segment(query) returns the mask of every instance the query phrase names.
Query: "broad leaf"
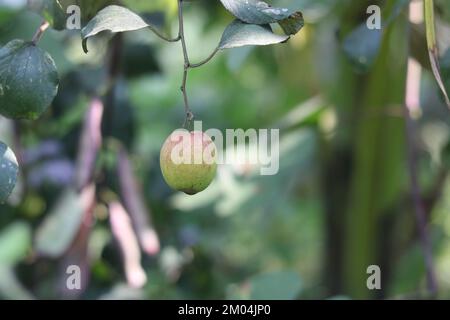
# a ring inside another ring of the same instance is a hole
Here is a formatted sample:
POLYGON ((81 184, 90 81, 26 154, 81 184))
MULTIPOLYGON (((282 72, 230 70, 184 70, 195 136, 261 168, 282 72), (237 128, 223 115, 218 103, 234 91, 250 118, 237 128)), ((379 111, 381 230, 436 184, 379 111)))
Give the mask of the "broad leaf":
POLYGON ((344 40, 343 45, 344 51, 351 61, 357 68, 359 70, 364 72, 368 70, 373 64, 378 55, 381 44, 382 37, 383 35, 382 30, 372 30, 368 29, 365 23, 363 23, 349 34, 344 40))
POLYGON ((20 40, 13 40, 0 49, 0 114, 6 117, 14 119, 37 119, 50 105, 57 94, 59 81, 56 67, 54 61, 48 53, 31 43, 20 40))
POLYGON ((24 258, 31 244, 31 231, 29 226, 24 223, 18 222, 9 226, 5 229, 1 231, 0 236, 0 266, 12 266, 17 263, 24 258))
POLYGON ((282 28, 287 35, 292 35, 297 33, 303 27, 304 23, 302 12, 292 10, 285 8, 280 8, 272 7, 265 2, 257 0, 220 0, 226 9, 239 19, 247 23, 252 24, 264 25, 274 23, 279 23, 282 28))
POLYGON ((94 197, 95 187, 88 187, 80 194, 70 189, 65 191, 37 231, 36 238, 36 249, 40 254, 51 257, 58 257, 64 253, 69 247, 73 241, 81 225, 85 213, 91 205, 94 197))
POLYGON ((289 36, 283 35, 278 35, 273 33, 270 25, 259 25, 243 23, 239 20, 234 20, 225 30, 219 45, 219 49, 226 49, 252 45, 267 45, 285 42, 289 39, 289 36))
POLYGON ((30 10, 34 11, 41 15, 53 28, 57 30, 61 30, 65 29, 67 16, 66 15, 65 10, 61 4, 59 0, 31 0, 27 3, 30 10))
POLYGON ((397 17, 402 13, 405 7, 409 4, 409 0, 395 0, 392 11, 389 14, 384 8, 383 17, 387 17, 383 20, 383 24, 380 29, 368 29, 366 22, 362 23, 347 35, 343 41, 343 50, 355 66, 358 71, 367 72, 375 62, 379 52, 384 31, 391 23, 395 22, 397 17))
POLYGON ((0 204, 6 201, 9 196, 13 190, 17 181, 18 171, 18 164, 15 156, 12 150, 8 146, 1 142, 0 143, 0 204))
POLYGON ((157 27, 147 22, 137 14, 124 7, 115 5, 111 5, 100 11, 82 30, 83 48, 86 53, 88 52, 87 43, 88 38, 94 36, 103 31, 109 31, 115 33, 120 32, 133 31, 145 28, 149 28, 155 32, 157 27))

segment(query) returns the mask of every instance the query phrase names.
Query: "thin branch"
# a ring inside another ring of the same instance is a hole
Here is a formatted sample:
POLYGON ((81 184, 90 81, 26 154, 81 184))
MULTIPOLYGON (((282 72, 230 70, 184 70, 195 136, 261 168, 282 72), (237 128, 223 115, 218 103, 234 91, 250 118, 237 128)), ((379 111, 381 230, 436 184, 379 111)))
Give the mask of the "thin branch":
POLYGON ((188 54, 184 32, 183 9, 183 0, 178 0, 178 7, 179 29, 179 37, 181 40, 183 52, 184 62, 184 70, 182 84, 180 88, 183 94, 185 109, 186 118, 184 125, 186 128, 187 123, 191 121, 194 117, 194 116, 190 109, 189 104, 186 88, 187 81, 188 75, 188 71, 190 67, 190 63, 188 54))
POLYGON ((153 31, 155 34, 156 35, 163 40, 167 41, 168 42, 177 42, 182 39, 181 38, 179 34, 176 38, 170 38, 161 33, 158 29, 153 27, 154 26, 149 25, 149 29, 153 31))
POLYGON ((219 47, 215 48, 213 52, 204 60, 198 63, 192 64, 190 61, 188 52, 186 42, 184 31, 183 10, 183 2, 186 0, 178 0, 178 8, 179 30, 179 34, 177 39, 181 41, 183 53, 184 61, 183 80, 180 88, 183 94, 185 110, 186 118, 185 117, 184 128, 194 119, 194 115, 191 110, 189 106, 189 102, 186 88, 188 76, 189 69, 196 68, 202 66, 212 60, 219 50, 219 47))
POLYGON ((36 31, 32 39, 32 42, 35 46, 39 42, 45 32, 49 27, 50 26, 49 22, 48 22, 44 20, 36 31))
POLYGON ((219 50, 219 47, 216 47, 212 53, 204 60, 198 63, 192 64, 191 62, 190 64, 190 68, 196 68, 202 66, 212 60, 219 50))
POLYGON ((183 10, 183 0, 178 0, 178 8, 179 28, 179 36, 181 40, 183 52, 183 54, 185 62, 185 69, 188 69, 190 65, 187 49, 184 32, 183 10))
POLYGON ((187 95, 186 86, 188 75, 188 68, 185 67, 184 70, 183 74, 183 78, 181 88, 181 90, 183 94, 185 109, 185 114, 186 116, 185 121, 183 126, 186 127, 188 124, 188 122, 192 121, 194 117, 194 116, 189 106, 188 96, 187 95))

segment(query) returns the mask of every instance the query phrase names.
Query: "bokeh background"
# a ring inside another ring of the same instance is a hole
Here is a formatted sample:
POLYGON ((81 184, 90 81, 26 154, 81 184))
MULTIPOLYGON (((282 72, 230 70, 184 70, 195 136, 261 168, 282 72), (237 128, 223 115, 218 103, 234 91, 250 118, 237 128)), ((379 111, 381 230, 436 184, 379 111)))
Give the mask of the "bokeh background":
MULTIPOLYGON (((408 56, 413 57, 419 72, 410 79, 418 84, 409 108, 414 123, 410 141, 416 150, 417 170, 431 244, 439 298, 450 298, 450 201, 449 159, 450 116, 430 70, 422 20, 409 22, 408 1, 314 0, 279 0, 271 3, 303 11, 306 26, 286 44, 266 47, 247 47, 220 52, 209 64, 190 72, 188 91, 193 112, 206 128, 280 128, 280 172, 274 176, 260 176, 258 166, 237 164, 221 165, 214 183, 204 192, 191 197, 168 189, 159 170, 159 150, 166 137, 184 122, 183 101, 179 89, 182 75, 183 57, 180 45, 163 42, 146 29, 114 37, 104 34, 90 40, 90 54, 83 53, 79 31, 47 31, 39 45, 55 59, 61 80, 58 96, 47 113, 37 121, 11 121, 0 117, 0 139, 10 145, 21 163, 20 180, 9 202, 0 206, 0 297, 6 299, 49 298, 108 299, 308 299, 413 298, 428 297, 424 261, 412 202, 404 110, 408 56), (103 105, 102 143, 96 162, 93 184, 80 191, 74 188, 84 171, 79 159, 91 146, 81 142, 87 123, 95 123, 96 108, 103 105), (383 31, 371 31, 361 26, 368 17, 366 10, 372 3, 382 7, 383 31), (67 265, 80 265, 83 279, 82 290, 66 290, 67 265), (379 265, 382 272, 382 290, 369 291, 366 286, 368 265, 379 265), (103 88, 112 77, 113 87, 103 88)), ((226 25, 234 19, 217 0, 199 0, 186 3, 185 26, 191 61, 201 61, 215 48, 226 25)), ((43 18, 27 9, 25 0, 0 0, 0 45, 16 38, 30 39, 43 18)), ((155 22, 167 33, 177 33, 176 0, 128 1, 121 2, 155 22)), ((439 44, 441 49, 444 81, 450 81, 450 55, 445 54, 449 41, 450 4, 444 0, 436 2, 439 44)))

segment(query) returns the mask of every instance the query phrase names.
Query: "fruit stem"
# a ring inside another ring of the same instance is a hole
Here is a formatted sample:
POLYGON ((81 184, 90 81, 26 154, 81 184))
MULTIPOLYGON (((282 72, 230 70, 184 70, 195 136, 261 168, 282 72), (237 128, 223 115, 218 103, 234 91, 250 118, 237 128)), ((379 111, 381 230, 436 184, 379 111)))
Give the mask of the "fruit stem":
POLYGON ((49 28, 50 24, 45 20, 43 20, 41 24, 37 30, 36 31, 32 39, 32 41, 33 45, 37 45, 37 44, 40 40, 47 29, 49 28))
POLYGON ((212 60, 219 50, 219 47, 216 47, 212 53, 204 60, 198 63, 191 63, 189 58, 184 31, 183 8, 183 0, 178 0, 178 9, 179 29, 179 33, 177 39, 181 41, 183 53, 184 61, 184 68, 182 84, 180 88, 183 94, 185 110, 185 114, 186 116, 183 127, 186 128, 193 122, 194 116, 189 106, 189 102, 186 88, 188 76, 189 69, 196 68, 202 66, 212 60))
POLYGON ((179 29, 179 37, 181 41, 183 51, 184 63, 184 68, 182 84, 180 88, 183 94, 186 119, 185 117, 184 127, 193 120, 194 116, 189 106, 189 104, 186 87, 187 83, 188 73, 189 68, 191 67, 188 54, 186 42, 184 32, 183 9, 183 0, 178 0, 178 7, 179 29))

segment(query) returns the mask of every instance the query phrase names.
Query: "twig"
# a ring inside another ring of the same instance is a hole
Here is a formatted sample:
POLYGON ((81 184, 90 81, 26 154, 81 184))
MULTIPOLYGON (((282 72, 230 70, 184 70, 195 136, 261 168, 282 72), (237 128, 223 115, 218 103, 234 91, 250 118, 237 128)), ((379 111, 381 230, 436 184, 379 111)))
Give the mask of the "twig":
POLYGON ((37 44, 40 40, 45 32, 49 27, 50 26, 49 22, 48 22, 44 20, 36 31, 36 32, 33 37, 32 40, 33 45, 37 45, 37 44))
POLYGON ((194 64, 190 63, 190 68, 196 68, 201 66, 209 62, 216 54, 219 50, 219 47, 216 47, 212 53, 204 60, 198 63, 194 64))
POLYGON ((183 9, 183 0, 178 0, 178 7, 179 29, 179 37, 181 40, 183 52, 184 62, 184 68, 182 84, 180 88, 183 94, 185 110, 186 119, 184 124, 185 128, 189 121, 193 121, 194 116, 189 106, 188 95, 187 97, 186 87, 188 75, 188 71, 190 67, 190 63, 188 54, 184 32, 183 9))
POLYGON ((185 69, 189 68, 190 64, 187 49, 185 37, 184 33, 184 29, 183 10, 183 0, 178 0, 178 8, 179 28, 179 36, 181 40, 183 52, 184 59, 185 61, 185 69))
POLYGON ((189 123, 194 119, 194 115, 191 110, 189 104, 188 96, 186 87, 187 83, 189 69, 196 68, 202 66, 212 60, 212 59, 216 54, 219 50, 219 47, 215 48, 213 52, 204 60, 198 63, 192 64, 190 61, 188 52, 186 42, 184 31, 183 10, 183 0, 178 0, 178 8, 179 30, 179 34, 177 39, 181 41, 183 53, 184 61, 183 80, 180 88, 183 94, 185 110, 186 118, 185 117, 184 127, 186 128, 189 123))
POLYGON ((177 42, 182 39, 181 38, 179 34, 176 38, 170 38, 161 33, 158 29, 153 27, 154 26, 149 25, 149 29, 153 31, 155 35, 156 35, 163 40, 167 41, 168 42, 177 42))

